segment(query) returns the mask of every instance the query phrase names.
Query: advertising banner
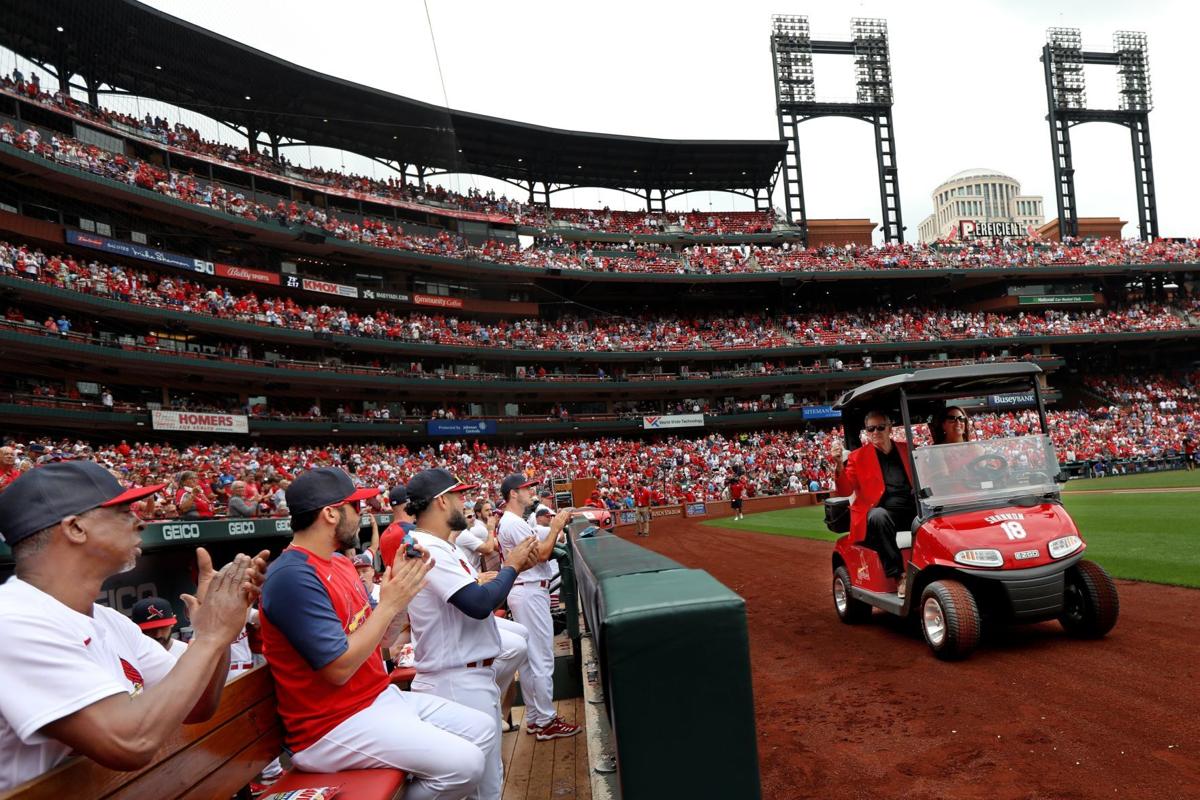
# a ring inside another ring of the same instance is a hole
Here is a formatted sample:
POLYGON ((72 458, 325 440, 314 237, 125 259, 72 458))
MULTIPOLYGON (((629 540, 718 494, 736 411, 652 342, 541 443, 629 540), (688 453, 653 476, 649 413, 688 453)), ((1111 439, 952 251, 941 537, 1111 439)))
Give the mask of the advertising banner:
POLYGON ((428 420, 427 425, 427 435, 442 436, 455 436, 494 435, 497 431, 497 422, 493 420, 428 420))
POLYGON ((988 238, 1021 237, 1026 235, 1024 228, 1018 223, 1005 221, 1001 222, 987 222, 976 220, 960 220, 960 238, 966 239, 975 238, 988 238))
POLYGON ((462 298, 444 296, 438 295, 414 294, 413 301, 415 304, 422 305, 446 308, 462 308, 464 303, 462 298))
POLYGON ((996 407, 1010 408, 1021 407, 1030 407, 1036 404, 1035 396, 1033 392, 1021 393, 999 395, 989 395, 988 400, 989 405, 996 407))
POLYGON ((343 297, 358 298, 358 291, 357 287, 326 281, 308 278, 301 278, 301 288, 307 291, 335 295, 343 297))
POLYGON ((133 243, 113 239, 95 234, 72 230, 66 230, 66 244, 85 247, 178 269, 212 275, 215 271, 213 263, 133 243))
POLYGON ((153 429, 158 430, 248 434, 248 417, 243 415, 218 413, 154 410, 151 413, 153 429))
POLYGON ((1048 295, 1018 296, 1018 305, 1085 304, 1097 302, 1095 293, 1084 293, 1082 294, 1064 294, 1048 295))
POLYGON ((841 417, 841 411, 833 409, 831 406, 825 405, 820 406, 808 406, 802 408, 802 418, 806 420, 821 419, 836 419, 841 417))
POLYGON ((651 508, 651 519, 672 516, 682 516, 683 507, 679 505, 674 506, 654 507, 651 508))
POLYGON ((276 273, 235 265, 215 263, 215 276, 262 284, 280 285, 280 276, 276 273))
POLYGON ((704 427, 704 414, 684 414, 682 415, 650 416, 643 416, 643 428, 647 430, 684 428, 691 427, 704 427))
POLYGON ((686 504, 686 516, 689 517, 705 516, 707 514, 705 502, 699 501, 686 504))
POLYGON ((372 300, 380 300, 405 303, 410 302, 410 298, 407 294, 369 288, 361 288, 361 295, 363 299, 372 300))

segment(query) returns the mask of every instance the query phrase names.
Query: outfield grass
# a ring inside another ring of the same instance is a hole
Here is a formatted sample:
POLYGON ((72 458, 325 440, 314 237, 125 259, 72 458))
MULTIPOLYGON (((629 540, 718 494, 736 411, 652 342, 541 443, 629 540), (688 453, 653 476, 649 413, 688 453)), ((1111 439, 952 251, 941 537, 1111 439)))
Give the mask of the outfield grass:
MULTIPOLYGON (((1195 492, 1075 494, 1080 491, 1126 488, 1174 488, 1184 486, 1200 486, 1199 470, 1191 472, 1171 472, 1076 481, 1068 485, 1064 503, 1088 543, 1088 557, 1102 565, 1116 577, 1200 588, 1200 531, 1197 524, 1200 494, 1195 492)), ((831 541, 838 537, 825 530, 823 508, 818 506, 754 514, 741 521, 714 519, 702 524, 732 529, 831 541)))
POLYGON ((1200 469, 1190 471, 1182 470, 1110 477, 1084 480, 1074 480, 1065 485, 1064 492, 1134 488, 1161 488, 1200 487, 1200 469))

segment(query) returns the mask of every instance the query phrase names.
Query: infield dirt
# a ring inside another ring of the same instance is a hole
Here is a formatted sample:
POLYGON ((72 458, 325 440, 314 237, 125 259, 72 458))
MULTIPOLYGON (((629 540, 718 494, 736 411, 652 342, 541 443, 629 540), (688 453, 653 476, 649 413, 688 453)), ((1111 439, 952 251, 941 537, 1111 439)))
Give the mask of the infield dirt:
POLYGON ((987 631, 985 641, 967 662, 944 663, 934 659, 915 627, 877 611, 871 624, 850 627, 836 620, 830 593, 831 543, 727 530, 684 520, 655 520, 651 538, 626 537, 691 567, 705 569, 747 600, 763 798, 847 798, 1079 800, 1086 798, 1200 798, 1200 591, 1120 580, 1121 616, 1116 628, 1102 641, 1078 641, 1067 636, 1056 622, 987 631))

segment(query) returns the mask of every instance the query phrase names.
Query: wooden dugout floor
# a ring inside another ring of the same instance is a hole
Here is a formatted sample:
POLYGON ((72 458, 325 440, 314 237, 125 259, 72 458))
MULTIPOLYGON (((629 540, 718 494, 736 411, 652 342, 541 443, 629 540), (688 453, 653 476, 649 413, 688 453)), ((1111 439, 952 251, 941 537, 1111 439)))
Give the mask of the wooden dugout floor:
MULTIPOLYGON (((572 737, 539 742, 531 735, 525 733, 523 728, 524 708, 517 706, 512 709, 512 718, 520 729, 503 735, 502 754, 505 770, 503 800, 591 800, 591 782, 585 731, 572 737)), ((556 713, 572 724, 584 724, 584 698, 578 697, 556 701, 556 713)))

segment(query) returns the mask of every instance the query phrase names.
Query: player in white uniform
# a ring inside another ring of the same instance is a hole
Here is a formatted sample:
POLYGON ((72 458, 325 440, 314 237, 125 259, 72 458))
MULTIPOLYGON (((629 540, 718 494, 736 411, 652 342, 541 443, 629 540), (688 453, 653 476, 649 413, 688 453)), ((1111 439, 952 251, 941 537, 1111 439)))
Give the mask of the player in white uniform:
POLYGON ((495 530, 498 517, 492 514, 492 504, 485 500, 464 507, 464 516, 467 526, 463 531, 459 532, 453 542, 462 553, 464 558, 479 572, 485 572, 484 557, 498 551, 498 544, 495 538, 495 530))
POLYGON ((499 522, 499 541, 503 552, 508 552, 530 538, 537 542, 538 563, 519 574, 509 597, 509 606, 516 621, 528 630, 528 669, 522 672, 521 686, 526 706, 526 731, 543 740, 575 735, 581 729, 556 716, 553 704, 553 625, 550 613, 549 583, 552 575, 548 564, 557 536, 569 521, 571 509, 564 509, 552 518, 546 538, 539 541, 535 532, 523 517, 532 499, 530 487, 537 484, 517 473, 505 478, 500 487, 506 511, 499 522))
POLYGON ((494 665, 501 652, 501 639, 493 611, 505 600, 520 569, 532 565, 537 556, 533 541, 510 549, 496 577, 483 585, 478 582, 478 574, 449 541, 452 532, 466 528, 461 493, 476 487, 462 483, 445 469, 429 469, 416 474, 407 485, 407 510, 416 522, 410 535, 429 552, 434 565, 426 577, 426 585, 407 605, 414 645, 417 674, 412 683, 412 691, 437 695, 490 715, 495 721, 498 733, 484 750, 485 770, 476 795, 481 800, 500 800, 503 784, 500 744, 500 697, 494 665))
MULTIPOLYGON (((501 653, 494 665, 501 698, 501 718, 504 722, 504 733, 515 729, 510 720, 511 710, 515 697, 514 676, 527 665, 528 633, 523 626, 513 620, 501 617, 496 620, 500 633, 502 645, 501 653)), ((468 527, 457 535, 453 542, 464 558, 478 572, 483 572, 483 556, 498 552, 499 547, 495 534, 499 516, 492 513, 492 503, 483 499, 463 511, 468 527)))
POLYGON ((0 792, 42 774, 76 752, 114 770, 135 770, 146 766, 184 721, 199 722, 211 717, 219 702, 230 644, 242 626, 265 572, 265 552, 252 559, 242 555, 215 574, 204 550, 198 550, 200 586, 196 596, 183 596, 196 637, 177 661, 120 612, 94 603, 106 578, 132 568, 140 554, 142 522, 131 510, 131 503, 161 490, 162 485, 126 489, 106 470, 94 462, 72 461, 47 465, 18 478, 0 496, 0 532, 13 552, 15 574, 0 589, 0 670, 5 685, 0 694, 0 792))

